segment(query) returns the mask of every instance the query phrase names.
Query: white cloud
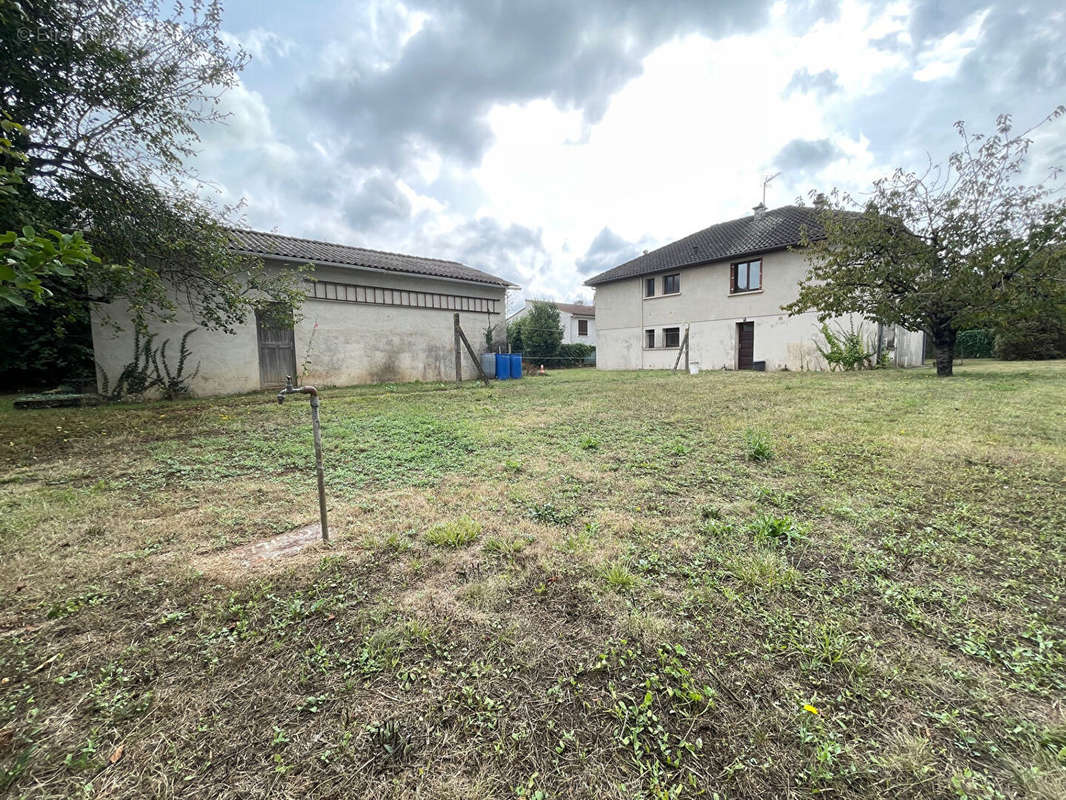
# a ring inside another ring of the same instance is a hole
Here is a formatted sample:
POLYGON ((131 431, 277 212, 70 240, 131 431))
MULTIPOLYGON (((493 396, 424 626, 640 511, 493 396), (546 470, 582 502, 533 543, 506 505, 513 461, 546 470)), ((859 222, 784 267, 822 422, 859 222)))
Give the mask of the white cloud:
POLYGON ((963 29, 951 33, 939 40, 932 49, 922 54, 918 60, 920 67, 913 75, 916 80, 926 82, 955 76, 965 57, 977 47, 984 22, 990 12, 989 8, 975 15, 963 29))
MULTIPOLYGON (((283 28, 293 41, 256 26, 234 39, 262 58, 224 100, 230 124, 208 131, 198 168, 223 186, 226 202, 244 197, 249 225, 288 233, 446 258, 467 258, 472 266, 520 279, 529 297, 591 298, 576 267, 600 236, 598 252, 621 254, 661 244, 719 221, 747 214, 783 151, 790 167, 771 184, 766 201, 774 207, 833 185, 858 194, 877 176, 939 150, 952 121, 987 107, 980 95, 990 81, 973 78, 976 57, 994 54, 997 80, 1009 89, 1013 73, 1044 76, 1056 90, 1059 59, 1029 61, 989 42, 1009 36, 1020 18, 989 10, 955 19, 934 0, 902 0, 874 6, 847 0, 830 17, 803 17, 800 6, 779 1, 764 19, 756 12, 730 36, 713 35, 714 25, 683 25, 684 36, 663 35, 644 51, 614 29, 584 31, 569 39, 563 22, 515 15, 550 40, 532 50, 571 58, 570 49, 593 42, 596 70, 537 71, 505 49, 481 62, 461 58, 469 31, 440 19, 455 10, 444 0, 425 9, 417 0, 402 5, 376 0, 365 7, 344 9, 349 23, 338 28, 329 15, 307 21, 317 40, 283 28), (306 93, 311 76, 338 75, 349 83, 351 103, 316 109, 306 93), (415 51, 425 56, 376 93, 365 90, 415 51), (294 46, 307 58, 289 58, 283 71, 269 61, 292 56, 294 46), (971 80, 967 98, 951 93, 963 79, 971 80), (455 60, 448 74, 426 74, 432 70, 455 60)), ((507 6, 493 9, 493 23, 470 42, 488 49, 510 30, 507 6)), ((1052 15, 1043 14, 1051 27, 1039 42, 1040 53, 1057 46, 1052 15)), ((988 128, 988 119, 973 119, 973 130, 988 128)), ((577 26, 600 17, 573 16, 577 26)))
POLYGON ((233 49, 241 48, 250 55, 252 59, 269 65, 275 57, 286 58, 295 47, 295 42, 272 31, 257 27, 240 34, 236 34, 225 31, 220 32, 220 38, 233 49))

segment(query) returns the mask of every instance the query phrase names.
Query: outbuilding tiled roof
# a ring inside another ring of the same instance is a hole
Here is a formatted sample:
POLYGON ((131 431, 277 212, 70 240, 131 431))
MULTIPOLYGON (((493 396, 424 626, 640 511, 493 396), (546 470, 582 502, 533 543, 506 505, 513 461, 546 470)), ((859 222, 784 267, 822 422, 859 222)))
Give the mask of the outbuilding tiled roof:
POLYGON ((584 283, 590 286, 654 273, 671 269, 783 249, 800 244, 803 230, 807 229, 809 238, 815 240, 824 235, 818 220, 819 210, 811 207, 789 205, 766 211, 759 217, 752 215, 711 226, 590 278, 584 283))
POLYGON ((393 272, 452 279, 505 287, 512 286, 509 281, 453 261, 399 254, 251 230, 230 229, 234 250, 265 258, 278 257, 316 263, 369 268, 393 272))

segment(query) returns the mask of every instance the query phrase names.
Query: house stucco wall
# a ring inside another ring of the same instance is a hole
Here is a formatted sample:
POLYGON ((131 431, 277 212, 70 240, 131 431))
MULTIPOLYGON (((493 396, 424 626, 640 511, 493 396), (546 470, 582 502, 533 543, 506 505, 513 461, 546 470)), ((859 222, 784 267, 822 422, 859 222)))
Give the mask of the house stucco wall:
POLYGON ((570 344, 583 344, 595 347, 597 342, 596 329, 596 322, 594 317, 577 315, 566 312, 560 311, 560 316, 564 331, 563 342, 570 344), (579 335, 579 322, 582 318, 588 321, 588 335, 584 336, 579 335))
MULTIPOLYGON (((597 366, 601 369, 670 369, 677 358, 678 348, 662 348, 664 327, 679 327, 683 338, 685 324, 689 325, 689 358, 703 369, 735 369, 737 365, 737 322, 754 321, 754 361, 765 361, 767 370, 794 370, 825 369, 827 365, 814 343, 821 340, 816 312, 789 317, 780 307, 796 298, 799 285, 808 269, 803 253, 782 251, 762 255, 762 290, 730 295, 730 261, 672 270, 656 275, 680 273, 680 293, 644 298, 644 282, 648 275, 596 286, 598 334, 597 366), (656 331, 656 348, 645 348, 645 330, 656 331)), ((921 334, 897 329, 892 359, 899 367, 921 364, 921 334)), ((876 337, 877 325, 866 321, 863 329, 871 342, 876 337)), ((829 321, 845 326, 861 323, 858 316, 829 321)), ((661 291, 662 281, 656 280, 657 291, 661 291)))
MULTIPOLYGON (((326 386, 381 382, 454 380, 453 310, 355 303, 309 297, 304 302, 294 332, 296 363, 303 382, 326 386)), ((192 354, 185 370, 189 375, 199 363, 199 372, 190 383, 191 393, 201 396, 239 393, 260 390, 258 339, 254 317, 250 317, 232 334, 198 329, 187 341, 192 354)), ((385 288, 496 299, 499 313, 460 312, 460 324, 477 354, 484 349, 484 329, 501 321, 506 288, 342 267, 318 266, 313 275, 320 280, 385 288)), ((133 339, 126 306, 113 304, 92 310, 93 343, 98 367, 98 384, 102 384, 102 368, 112 383, 132 357, 133 339), (109 316, 124 328, 117 332, 106 322, 109 316)), ((169 337, 167 352, 173 365, 182 333, 196 326, 193 315, 180 303, 174 322, 150 324, 157 346, 169 337)), ((475 378, 478 372, 464 350, 462 361, 464 379, 475 378)), ((284 270, 289 266, 275 261, 269 267, 284 270)))

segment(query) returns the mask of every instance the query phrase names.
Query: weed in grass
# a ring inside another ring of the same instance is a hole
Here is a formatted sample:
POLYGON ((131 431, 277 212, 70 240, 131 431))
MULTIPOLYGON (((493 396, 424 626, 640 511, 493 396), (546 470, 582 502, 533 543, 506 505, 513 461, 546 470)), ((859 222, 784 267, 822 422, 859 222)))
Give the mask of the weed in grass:
POLYGON ((635 586, 638 579, 624 562, 613 562, 603 567, 602 572, 602 576, 607 585, 611 588, 617 591, 627 592, 635 586))
POLYGON ((372 759, 380 766, 400 763, 408 759, 414 751, 413 738, 408 726, 399 720, 392 719, 383 721, 371 723, 365 726, 364 731, 367 749, 371 754, 372 759))
POLYGON ((720 520, 722 517, 721 511, 719 507, 714 505, 706 504, 700 506, 699 511, 700 519, 704 521, 713 520, 720 520))
POLYGON ((585 436, 580 441, 580 447, 584 450, 597 450, 600 446, 599 440, 591 436, 585 436))
POLYGON ((577 517, 580 511, 573 507, 561 507, 549 502, 542 503, 532 503, 527 506, 529 517, 538 522, 561 526, 570 525, 577 517))
POLYGON ((392 531, 383 540, 384 547, 395 552, 404 552, 410 549, 411 543, 409 535, 405 532, 400 532, 392 531))
POLYGON ((534 541, 534 537, 530 536, 524 537, 490 537, 485 541, 484 548, 487 552, 495 553, 507 557, 513 557, 518 554, 534 541))
POLYGON ((776 544, 791 547, 796 541, 805 542, 810 540, 801 531, 794 519, 788 516, 780 517, 769 515, 764 515, 759 517, 751 523, 750 529, 757 543, 766 544, 776 544))
POLYGON ((85 608, 95 606, 107 600, 108 596, 94 587, 90 587, 88 591, 53 604, 49 608, 47 615, 48 619, 54 619, 75 614, 85 608))
POLYGON ((756 428, 748 427, 743 433, 743 438, 745 446, 745 451, 748 458, 753 461, 762 462, 770 460, 774 454, 771 440, 768 434, 756 428))
POLYGON ((727 568, 734 578, 753 587, 769 590, 786 589, 794 585, 799 575, 797 571, 785 562, 781 555, 775 552, 758 549, 735 555, 727 561, 727 568))
POLYGON ((425 538, 428 543, 434 546, 456 548, 463 547, 476 541, 481 532, 481 525, 470 518, 464 516, 459 519, 434 525, 425 533, 425 538))

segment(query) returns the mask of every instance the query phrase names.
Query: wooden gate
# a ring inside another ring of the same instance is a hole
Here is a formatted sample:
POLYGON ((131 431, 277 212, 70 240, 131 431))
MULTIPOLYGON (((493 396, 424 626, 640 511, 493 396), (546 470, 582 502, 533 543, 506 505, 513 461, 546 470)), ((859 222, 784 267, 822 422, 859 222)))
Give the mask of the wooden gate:
POLYGON ((287 324, 272 315, 262 313, 257 311, 256 316, 260 377, 262 389, 284 387, 287 375, 296 378, 296 361, 293 325, 291 321, 287 324))
POLYGON ((752 369, 753 365, 754 321, 737 323, 737 368, 742 370, 745 369, 752 369))

